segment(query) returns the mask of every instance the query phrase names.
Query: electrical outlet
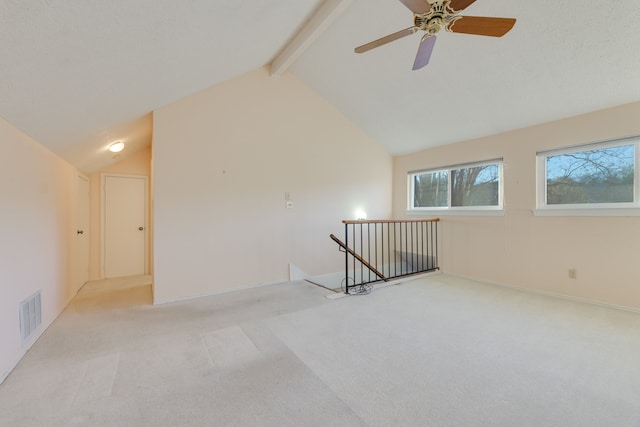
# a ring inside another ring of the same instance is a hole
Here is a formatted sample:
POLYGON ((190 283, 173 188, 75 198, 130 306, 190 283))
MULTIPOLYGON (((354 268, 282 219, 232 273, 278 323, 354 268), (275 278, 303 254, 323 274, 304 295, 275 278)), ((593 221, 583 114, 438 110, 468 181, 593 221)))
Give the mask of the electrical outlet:
POLYGON ((570 268, 568 271, 568 275, 570 279, 577 279, 577 270, 574 268, 570 268))
POLYGON ((291 201, 286 201, 285 205, 287 209, 292 209, 293 207, 293 202, 291 201))

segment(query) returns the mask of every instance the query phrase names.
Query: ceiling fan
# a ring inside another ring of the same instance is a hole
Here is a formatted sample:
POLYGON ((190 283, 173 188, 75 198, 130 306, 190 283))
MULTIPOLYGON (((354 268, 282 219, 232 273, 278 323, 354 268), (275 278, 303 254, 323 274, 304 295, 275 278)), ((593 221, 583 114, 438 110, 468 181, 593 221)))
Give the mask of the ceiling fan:
POLYGON ((414 25, 410 27, 355 48, 355 53, 362 53, 399 39, 413 34, 421 30, 426 32, 422 38, 412 70, 418 70, 428 64, 437 38, 436 34, 443 28, 450 32, 499 37, 504 35, 511 30, 517 20, 513 18, 479 17, 475 16, 459 16, 461 12, 477 0, 432 0, 399 0, 414 13, 414 25))

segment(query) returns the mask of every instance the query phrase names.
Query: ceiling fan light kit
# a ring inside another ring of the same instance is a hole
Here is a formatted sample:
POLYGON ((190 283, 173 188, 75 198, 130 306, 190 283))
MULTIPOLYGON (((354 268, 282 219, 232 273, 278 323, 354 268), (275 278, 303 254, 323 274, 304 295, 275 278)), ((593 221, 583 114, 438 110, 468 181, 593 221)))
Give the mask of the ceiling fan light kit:
POLYGON ((515 18, 505 18, 466 16, 460 16, 461 12, 477 0, 436 0, 431 3, 427 0, 400 0, 406 7, 414 13, 414 25, 410 27, 355 48, 355 53, 363 53, 396 40, 413 34, 419 31, 425 32, 421 40, 414 64, 413 71, 422 68, 428 64, 437 38, 436 34, 444 28, 450 32, 497 37, 501 37, 511 30, 516 22, 515 18))

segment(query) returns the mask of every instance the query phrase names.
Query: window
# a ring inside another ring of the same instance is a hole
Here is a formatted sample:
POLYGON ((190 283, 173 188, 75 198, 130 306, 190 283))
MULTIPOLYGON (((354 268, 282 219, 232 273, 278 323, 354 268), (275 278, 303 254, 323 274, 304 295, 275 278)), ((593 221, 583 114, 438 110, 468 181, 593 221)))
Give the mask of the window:
POLYGON ((413 172, 409 174, 409 210, 456 209, 464 210, 475 209, 500 209, 502 205, 501 187, 502 179, 502 160, 454 166, 447 168, 413 172))
POLYGON ((448 207, 449 203, 448 199, 449 191, 448 181, 449 174, 448 170, 420 173, 413 175, 413 201, 412 208, 437 207, 448 207))
POLYGON ((639 138, 632 138, 542 153, 538 154, 538 207, 542 209, 582 209, 605 208, 639 208, 637 177, 636 170, 638 166, 637 162, 639 138))

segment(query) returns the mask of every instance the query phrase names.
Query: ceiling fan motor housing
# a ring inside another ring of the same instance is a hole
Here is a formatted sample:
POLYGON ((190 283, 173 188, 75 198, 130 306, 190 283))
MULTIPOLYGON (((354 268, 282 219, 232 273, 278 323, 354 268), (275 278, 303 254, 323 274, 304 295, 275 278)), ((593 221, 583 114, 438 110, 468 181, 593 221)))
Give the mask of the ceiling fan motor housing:
POLYGON ((431 10, 423 14, 414 14, 414 25, 421 30, 425 31, 430 34, 435 34, 437 33, 450 22, 457 17, 457 13, 451 10, 449 6, 450 0, 440 0, 431 4, 431 10))

